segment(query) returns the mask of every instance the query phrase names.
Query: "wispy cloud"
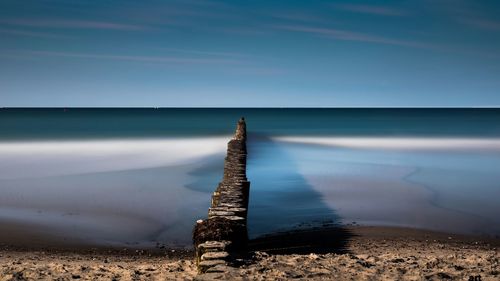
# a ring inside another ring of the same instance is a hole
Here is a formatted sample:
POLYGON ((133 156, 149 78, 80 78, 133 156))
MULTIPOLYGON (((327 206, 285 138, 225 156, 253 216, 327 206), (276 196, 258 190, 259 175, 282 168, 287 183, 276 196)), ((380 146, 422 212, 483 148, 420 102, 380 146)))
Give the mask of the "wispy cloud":
POLYGON ((141 30, 146 29, 146 27, 139 25, 125 24, 109 22, 95 21, 73 20, 64 20, 42 19, 7 19, 5 20, 1 20, 0 23, 10 25, 27 27, 42 28, 69 29, 91 29, 114 30, 130 30, 128 31, 141 30))
POLYGON ((500 31, 500 22, 496 21, 487 20, 481 19, 475 19, 471 20, 464 20, 463 22, 471 26, 479 28, 485 30, 496 31, 500 31))
POLYGON ((279 11, 281 12, 277 12, 269 14, 270 17, 280 20, 291 22, 313 23, 323 23, 330 22, 330 20, 328 20, 316 14, 309 14, 304 12, 288 11, 279 11))
POLYGON ((176 65, 188 65, 192 70, 194 65, 202 66, 205 65, 210 66, 210 71, 215 71, 229 75, 275 76, 283 75, 287 72, 283 69, 271 65, 264 65, 260 62, 255 60, 247 59, 236 54, 234 58, 229 57, 213 57, 212 54, 225 54, 199 51, 192 51, 200 56, 195 57, 173 56, 145 56, 123 55, 96 54, 86 53, 63 52, 49 51, 25 50, 0 50, 0 57, 12 59, 39 59, 45 57, 56 57, 72 59, 113 60, 112 61, 139 63, 144 63, 149 66, 162 65, 167 65, 171 66, 176 65))
POLYGON ((229 52, 221 52, 209 51, 197 50, 189 49, 169 48, 158 48, 158 49, 170 52, 179 53, 189 54, 201 56, 222 57, 249 57, 252 56, 248 54, 229 52))
POLYGON ((494 7, 487 7, 490 6, 481 1, 454 1, 444 2, 439 5, 433 6, 434 2, 438 3, 440 1, 427 0, 429 1, 426 6, 433 7, 434 9, 438 8, 438 11, 442 14, 441 17, 445 20, 449 20, 453 24, 459 23, 468 27, 489 31, 500 31, 500 22, 490 13, 495 13, 494 7))
POLYGON ((0 33, 13 35, 20 36, 38 37, 41 38, 47 38, 51 39, 56 38, 62 38, 67 36, 65 36, 56 34, 41 32, 37 32, 21 30, 13 29, 1 29, 0 27, 0 33))
POLYGON ((397 39, 390 38, 363 33, 349 31, 337 29, 327 28, 322 28, 303 26, 283 25, 285 26, 275 26, 275 28, 294 32, 300 32, 323 37, 330 38, 338 40, 362 42, 382 44, 390 45, 403 46, 407 47, 429 49, 435 49, 438 47, 431 44, 424 43, 420 42, 397 39))
POLYGON ((344 4, 342 5, 336 5, 335 7, 342 10, 351 12, 383 16, 398 16, 398 17, 407 15, 407 12, 404 10, 390 7, 370 5, 362 5, 348 4, 344 4))
POLYGON ((251 26, 245 27, 240 26, 236 27, 219 27, 207 29, 208 30, 212 30, 210 31, 214 32, 244 36, 256 36, 267 35, 271 34, 270 30, 268 30, 259 26, 251 26))
POLYGON ((27 56, 49 56, 54 57, 77 58, 90 59, 113 60, 119 61, 140 62, 158 63, 177 64, 237 64, 244 63, 240 60, 217 58, 191 58, 181 57, 149 56, 116 55, 102 54, 77 53, 65 52, 39 51, 29 50, 27 51, 11 51, 12 54, 17 55, 21 54, 27 56))
POLYGON ((241 19, 241 10, 234 7, 230 4, 220 2, 208 1, 198 1, 185 0, 181 1, 158 1, 157 5, 149 5, 142 1, 136 1, 132 4, 118 6, 107 14, 113 16, 113 18, 120 18, 127 21, 134 20, 135 22, 144 23, 147 25, 159 25, 165 27, 184 27, 191 28, 202 27, 207 28, 205 22, 213 20, 232 20, 237 21, 241 19))
POLYGON ((316 36, 338 40, 360 42, 390 45, 429 50, 444 52, 449 52, 479 57, 499 59, 499 54, 483 51, 478 51, 465 49, 455 46, 449 46, 423 42, 398 39, 391 38, 362 33, 330 28, 320 28, 304 26, 274 26, 278 29, 295 32, 300 32, 316 36))

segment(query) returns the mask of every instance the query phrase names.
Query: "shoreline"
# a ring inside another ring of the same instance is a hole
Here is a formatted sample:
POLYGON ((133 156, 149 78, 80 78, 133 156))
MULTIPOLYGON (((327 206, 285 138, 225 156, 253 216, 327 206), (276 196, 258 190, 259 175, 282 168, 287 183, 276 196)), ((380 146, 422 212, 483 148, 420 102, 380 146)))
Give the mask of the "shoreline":
MULTIPOLYGON (((351 240, 359 241, 367 239, 376 240, 380 239, 385 240, 391 239, 402 240, 411 239, 415 241, 426 242, 430 239, 434 240, 460 243, 479 242, 500 248, 500 236, 483 234, 479 235, 454 233, 418 228, 398 226, 365 225, 348 224, 344 225, 315 226, 310 228, 298 228, 266 234, 249 240, 250 250, 255 251, 266 251, 267 244, 277 242, 277 240, 295 238, 295 241, 289 241, 285 243, 300 243, 304 242, 307 248, 307 242, 320 236, 341 239, 347 244, 351 240), (265 246, 258 246, 264 241, 265 246), (302 241, 297 241, 297 236, 302 241)), ((156 243, 155 246, 146 246, 154 243, 108 244, 102 244, 76 239, 67 240, 64 236, 41 236, 36 232, 26 233, 24 226, 16 230, 16 222, 5 226, 0 234, 0 250, 7 249, 20 252, 41 251, 64 253, 76 253, 80 254, 91 253, 103 253, 126 254, 136 251, 147 252, 152 255, 161 255, 165 251, 171 251, 195 253, 192 246, 179 246, 156 243)))
MULTIPOLYGON (((469 276, 481 275, 482 280, 495 280, 500 276, 499 255, 500 238, 460 235, 409 228, 370 226, 347 226, 343 228, 349 235, 342 238, 338 232, 338 228, 318 228, 279 233, 249 241, 253 252, 246 262, 240 267, 225 273, 223 280, 254 276, 256 280, 300 278, 318 280, 333 278, 339 280, 362 279, 410 279, 414 280, 427 279, 432 280, 449 279, 468 280, 469 276), (323 247, 323 252, 315 251, 313 241, 329 242, 339 242, 341 237, 344 249, 323 247), (284 247, 273 248, 280 240, 289 243, 284 247)), ((34 247, 0 243, 0 280, 14 280, 33 279, 50 280, 60 276, 64 280, 90 280, 97 277, 106 280, 140 280, 209 278, 211 273, 196 277, 196 269, 193 250, 165 248, 147 249, 83 246, 78 247, 41 245, 34 247)))
MULTIPOLYGON (((276 242, 280 239, 285 239, 295 238, 295 234, 301 239, 298 243, 304 242, 307 248, 308 242, 319 236, 330 237, 343 239, 345 243, 349 244, 353 241, 376 240, 409 240, 423 242, 434 240, 449 243, 477 243, 500 248, 500 236, 482 235, 460 234, 408 227, 394 226, 370 226, 349 224, 349 225, 315 227, 309 228, 300 228, 267 234, 249 240, 251 251, 266 251, 267 244, 276 242), (265 246, 259 246, 264 241, 265 246)), ((125 255, 134 255, 133 252, 139 251, 155 256, 161 256, 164 251, 172 252, 194 253, 192 246, 176 246, 157 243, 155 247, 142 247, 138 244, 122 244, 114 245, 94 244, 89 242, 73 240, 68 242, 62 237, 46 237, 36 240, 32 240, 37 234, 23 236, 9 229, 0 234, 0 251, 4 251, 7 247, 10 251, 26 252, 35 251, 41 251, 59 253, 71 253, 84 254, 109 253, 125 255), (35 244, 26 244, 35 241, 35 244)), ((297 243, 296 241, 288 241, 285 243, 297 243)))

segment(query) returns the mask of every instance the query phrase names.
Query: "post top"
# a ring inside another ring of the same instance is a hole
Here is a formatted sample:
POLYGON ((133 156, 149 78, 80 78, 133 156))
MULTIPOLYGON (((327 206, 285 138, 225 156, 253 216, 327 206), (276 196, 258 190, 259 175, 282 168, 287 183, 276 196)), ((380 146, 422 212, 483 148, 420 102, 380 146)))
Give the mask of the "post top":
POLYGON ((232 138, 234 139, 241 140, 245 140, 246 138, 246 127, 245 118, 243 117, 241 117, 238 122, 237 125, 234 137, 232 138))

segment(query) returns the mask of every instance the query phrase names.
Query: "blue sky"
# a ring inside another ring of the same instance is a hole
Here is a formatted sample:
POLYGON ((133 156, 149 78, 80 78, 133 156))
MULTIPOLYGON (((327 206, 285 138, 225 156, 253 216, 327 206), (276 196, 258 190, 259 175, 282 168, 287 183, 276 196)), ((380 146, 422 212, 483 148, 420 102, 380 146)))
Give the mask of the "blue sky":
POLYGON ((332 107, 355 106, 500 106, 500 1, 429 0, 403 1, 220 1, 213 0, 145 1, 112 0, 90 1, 34 0, 30 1, 2 0, 0 4, 0 106, 151 106, 266 107, 283 106, 298 107, 325 106, 332 107))

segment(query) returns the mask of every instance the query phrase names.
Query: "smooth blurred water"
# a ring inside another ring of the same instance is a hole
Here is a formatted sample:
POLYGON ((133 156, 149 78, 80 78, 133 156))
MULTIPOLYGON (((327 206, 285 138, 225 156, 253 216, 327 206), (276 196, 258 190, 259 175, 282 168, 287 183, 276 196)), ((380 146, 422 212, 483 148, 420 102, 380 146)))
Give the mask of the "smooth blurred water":
POLYGON ((246 108, 162 108, 156 109, 150 108, 138 109, 116 108, 44 109, 0 108, 0 140, 7 141, 57 139, 86 139, 188 137, 217 136, 233 134, 235 120, 242 116, 246 117, 252 133, 280 136, 405 136, 441 137, 445 136, 466 137, 500 137, 498 122, 500 118, 500 109, 459 109, 447 108, 413 109, 409 108, 393 109, 374 108, 344 109, 307 108, 299 109, 272 108, 268 109, 246 108))
POLYGON ((5 109, 0 109, 0 226, 32 231, 38 234, 93 244, 149 246, 157 242, 181 246, 189 245, 191 229, 195 220, 206 216, 211 194, 221 177, 226 145, 240 116, 246 116, 249 136, 248 176, 251 183, 249 230, 251 237, 296 227, 335 224, 389 225, 414 227, 459 233, 500 235, 500 203, 500 110, 496 109, 72 109, 5 109))

